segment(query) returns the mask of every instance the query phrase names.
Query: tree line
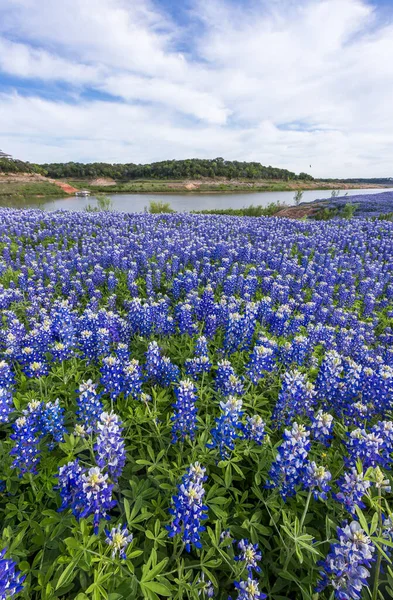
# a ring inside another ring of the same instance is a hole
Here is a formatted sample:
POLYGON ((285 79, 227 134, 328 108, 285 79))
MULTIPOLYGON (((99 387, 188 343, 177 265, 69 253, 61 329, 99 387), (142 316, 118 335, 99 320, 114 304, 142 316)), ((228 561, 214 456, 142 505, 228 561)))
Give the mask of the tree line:
POLYGON ((116 180, 155 179, 198 179, 206 177, 224 177, 230 179, 263 179, 296 180, 313 180, 312 176, 306 173, 297 174, 288 170, 269 166, 264 166, 258 162, 234 161, 228 161, 220 157, 213 159, 168 160, 147 164, 136 164, 132 163, 120 164, 112 164, 99 162, 86 164, 76 162, 39 164, 27 163, 11 159, 0 159, 0 172, 19 172, 28 170, 55 178, 67 178, 71 179, 105 177, 110 177, 116 180))

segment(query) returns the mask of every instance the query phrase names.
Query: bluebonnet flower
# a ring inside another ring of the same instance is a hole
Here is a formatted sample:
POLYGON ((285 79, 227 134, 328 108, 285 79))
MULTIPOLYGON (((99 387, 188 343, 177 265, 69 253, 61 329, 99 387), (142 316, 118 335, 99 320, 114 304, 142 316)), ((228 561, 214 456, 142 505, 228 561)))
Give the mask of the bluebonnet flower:
POLYGON ((181 380, 175 390, 174 389, 177 400, 173 405, 174 413, 171 418, 172 424, 172 440, 173 444, 177 439, 184 441, 188 435, 191 440, 193 440, 195 436, 196 426, 197 406, 196 408, 196 388, 191 380, 181 380))
POLYGON ((197 583, 200 587, 199 591, 198 592, 199 597, 202 593, 206 598, 213 598, 214 596, 214 587, 211 581, 209 580, 205 581, 205 574, 206 573, 202 572, 199 577, 197 581, 197 583))
POLYGON ((153 383, 157 383, 164 387, 168 387, 173 382, 177 381, 180 375, 180 371, 178 367, 172 363, 168 357, 162 357, 161 350, 156 342, 154 341, 149 344, 146 354, 146 361, 145 368, 148 379, 153 383))
POLYGON ((340 389, 341 377, 343 369, 343 364, 341 356, 336 351, 332 350, 327 352, 322 362, 315 384, 315 388, 319 399, 323 401, 326 406, 333 405, 334 407, 341 408, 340 397, 340 389))
POLYGON ((106 393, 110 394, 112 400, 116 399, 123 389, 124 383, 124 376, 123 367, 119 359, 112 356, 103 358, 101 372, 101 383, 104 387, 106 393))
POLYGON ((262 554, 259 549, 258 544, 253 544, 249 543, 248 539, 243 539, 238 542, 237 546, 240 554, 234 557, 236 561, 240 561, 245 563, 244 565, 247 570, 250 577, 252 576, 253 569, 256 573, 261 573, 261 569, 257 563, 262 560, 262 554))
POLYGON ((332 495, 336 500, 344 505, 345 509, 352 514, 355 515, 356 511, 356 506, 362 509, 366 507, 366 506, 362 500, 364 496, 368 493, 371 483, 365 476, 363 472, 358 472, 356 468, 352 467, 350 471, 346 473, 336 482, 339 489, 339 493, 332 495))
POLYGON ((74 510, 76 507, 76 497, 80 490, 81 486, 81 476, 83 471, 77 459, 61 467, 60 467, 58 475, 58 484, 57 489, 59 489, 62 503, 58 511, 62 511, 70 507, 74 510))
POLYGON ((263 600, 267 598, 267 595, 263 593, 259 590, 259 583, 255 580, 250 577, 244 581, 239 582, 235 581, 234 584, 238 592, 237 600, 263 600))
POLYGON ((207 338, 205 336, 201 336, 197 338, 195 345, 195 356, 199 357, 203 356, 207 356, 208 354, 207 338))
POLYGON ((42 360, 40 361, 35 360, 27 363, 23 370, 28 377, 33 378, 39 378, 45 376, 49 373, 49 370, 46 362, 42 360))
POLYGON ((206 446, 209 448, 218 448, 222 460, 228 459, 235 447, 235 439, 240 436, 242 411, 242 401, 230 396, 226 402, 222 401, 220 403, 221 413, 220 417, 215 420, 215 427, 211 430, 212 442, 206 446))
POLYGON ((216 388, 220 392, 225 393, 226 387, 227 382, 230 375, 234 375, 235 373, 230 361, 226 360, 223 360, 218 362, 215 382, 216 388))
POLYGON ((53 449, 55 446, 54 442, 59 443, 63 441, 63 437, 66 430, 64 426, 64 410, 60 405, 59 399, 56 399, 56 401, 43 404, 41 408, 40 421, 40 429, 42 435, 50 435, 54 440, 48 444, 49 449, 53 449))
POLYGON ((3 549, 0 553, 0 600, 6 600, 12 597, 22 591, 24 581, 26 576, 22 576, 20 572, 16 570, 16 564, 13 560, 5 558, 6 549, 3 549))
POLYGON ((109 519, 107 512, 116 505, 116 501, 112 500, 112 496, 113 484, 108 484, 108 475, 102 473, 99 467, 92 467, 87 471, 81 467, 77 459, 60 468, 58 475, 58 487, 62 501, 59 511, 71 508, 74 515, 78 520, 93 515, 94 533, 98 533, 99 524, 101 519, 109 519))
POLYGON ((319 410, 316 414, 314 413, 311 417, 311 432, 314 439, 320 442, 326 446, 329 446, 332 438, 333 420, 333 416, 330 414, 319 410))
POLYGON ((105 412, 101 414, 100 419, 97 425, 98 435, 94 449, 96 454, 96 461, 98 466, 102 469, 106 468, 113 481, 117 481, 121 474, 126 461, 126 457, 124 441, 121 435, 122 428, 120 418, 112 412, 108 413, 105 412))
POLYGON ((265 424, 262 418, 258 414, 251 417, 247 415, 246 422, 243 426, 243 432, 245 438, 251 441, 255 441, 259 445, 261 445, 266 435, 265 430, 265 424))
POLYGON ((9 414, 14 410, 13 403, 12 394, 10 390, 4 387, 0 387, 0 424, 1 422, 5 423, 9 421, 9 414))
POLYGON ((284 501, 289 497, 294 495, 296 486, 301 483, 304 469, 310 447, 310 443, 309 439, 310 433, 306 430, 304 426, 294 422, 291 430, 285 430, 283 436, 284 440, 278 450, 278 454, 269 471, 269 479, 266 485, 269 488, 277 488, 284 501))
POLYGON ((56 341, 51 348, 51 353, 55 362, 61 362, 69 359, 73 354, 73 349, 68 346, 62 342, 56 341))
POLYGON ((207 478, 205 474, 206 469, 197 462, 190 466, 183 478, 181 483, 178 487, 178 494, 172 498, 173 504, 169 511, 172 516, 172 522, 167 528, 169 532, 169 537, 173 537, 178 534, 181 535, 187 552, 190 552, 192 545, 196 548, 202 548, 200 533, 206 529, 200 522, 208 517, 205 513, 209 510, 203 503, 203 499, 205 492, 203 485, 207 478))
POLYGON ((115 506, 116 501, 112 500, 112 496, 113 484, 107 484, 108 474, 103 474, 99 467, 91 467, 88 472, 81 475, 81 488, 78 492, 76 499, 77 513, 78 518, 84 518, 90 515, 93 515, 94 534, 98 534, 99 523, 101 519, 105 519, 109 520, 110 516, 106 512, 115 506))
POLYGON ((119 342, 116 346, 114 350, 116 357, 121 361, 125 363, 129 362, 129 351, 128 344, 121 342, 119 342))
POLYGON ((22 416, 17 419, 13 425, 14 433, 9 436, 15 442, 14 446, 9 454, 14 457, 12 467, 20 470, 20 478, 26 473, 35 473, 40 460, 40 452, 39 448, 40 433, 41 403, 34 401, 29 404, 27 409, 22 416))
POLYGON ((199 356, 191 359, 187 359, 184 365, 186 374, 194 378, 204 373, 208 373, 212 368, 212 364, 208 356, 202 355, 204 356, 199 356))
POLYGON ((315 401, 315 393, 313 385, 307 381, 306 375, 296 370, 292 370, 284 375, 277 402, 272 414, 272 422, 279 427, 282 425, 288 425, 296 418, 300 416, 312 414, 312 408, 315 401))
POLYGON ((331 487, 328 483, 332 477, 330 472, 322 466, 317 466, 315 462, 313 461, 307 463, 304 468, 302 480, 303 485, 307 490, 312 491, 315 499, 327 500, 327 493, 330 491, 331 487))
POLYGON ((361 600, 362 587, 366 586, 370 574, 369 569, 374 558, 373 556, 375 549, 370 539, 361 528, 358 522, 353 521, 349 524, 345 523, 341 528, 337 528, 337 532, 339 541, 331 545, 329 553, 324 561, 320 563, 321 571, 320 570, 321 580, 317 586, 316 591, 320 593, 330 585, 333 587, 334 593, 337 600, 361 600))
POLYGON ((96 390, 97 386, 90 380, 80 383, 77 398, 77 404, 78 408, 76 414, 78 423, 83 429, 88 434, 96 430, 96 427, 99 417, 103 411, 103 406, 100 397, 96 390))
POLYGON ((0 362, 0 387, 2 387, 6 389, 8 389, 13 386, 15 382, 15 378, 13 373, 9 365, 6 361, 2 360, 0 362))
POLYGON ((109 531, 110 530, 105 530, 106 536, 106 542, 112 549, 112 559, 118 554, 121 559, 126 559, 126 552, 128 545, 132 542, 133 538, 133 534, 129 534, 128 530, 126 525, 122 526, 123 525, 118 524, 118 526, 113 528, 109 531))
POLYGON ((134 359, 126 363, 123 368, 124 376, 123 384, 124 386, 124 394, 126 398, 130 396, 135 399, 139 398, 142 392, 142 371, 138 360, 134 359))
POLYGON ((251 382, 255 385, 267 374, 275 370, 276 366, 275 354, 272 348, 261 345, 256 345, 250 355, 250 359, 246 367, 247 374, 251 382))
POLYGON ((386 450, 386 446, 384 438, 379 433, 373 432, 367 433, 364 429, 358 428, 349 433, 349 440, 346 444, 349 455, 345 460, 349 466, 354 466, 358 460, 360 460, 364 468, 374 467, 378 465, 388 466, 390 459, 389 453, 386 450))

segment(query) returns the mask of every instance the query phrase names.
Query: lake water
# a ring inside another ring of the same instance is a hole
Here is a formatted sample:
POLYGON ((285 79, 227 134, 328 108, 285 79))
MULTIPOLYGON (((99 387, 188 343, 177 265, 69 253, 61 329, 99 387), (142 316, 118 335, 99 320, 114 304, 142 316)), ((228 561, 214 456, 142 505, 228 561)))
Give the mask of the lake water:
MULTIPOLYGON (((251 205, 259 205, 266 206, 273 202, 284 203, 288 205, 294 205, 294 191, 285 192, 262 192, 218 194, 109 194, 112 200, 114 210, 131 213, 144 211, 145 207, 149 206, 150 201, 158 201, 169 202, 174 211, 181 212, 196 210, 228 208, 242 208, 251 205)), ((61 209, 79 211, 84 209, 89 204, 96 206, 96 199, 92 196, 88 198, 69 196, 65 198, 58 199, 40 204, 40 208, 50 211, 61 209)), ((330 190, 309 190, 304 192, 302 202, 310 202, 317 199, 327 199, 332 195, 330 190)), ((378 193, 389 191, 393 191, 393 188, 379 188, 375 189, 358 189, 348 190, 348 195, 378 193)), ((339 194, 344 195, 345 191, 339 194)))

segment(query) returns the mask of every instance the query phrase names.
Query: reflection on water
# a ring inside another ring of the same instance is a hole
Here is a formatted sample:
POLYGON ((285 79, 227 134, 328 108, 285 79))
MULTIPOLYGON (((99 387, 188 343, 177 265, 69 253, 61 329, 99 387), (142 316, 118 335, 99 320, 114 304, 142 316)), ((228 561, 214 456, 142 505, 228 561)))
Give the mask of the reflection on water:
MULTIPOLYGON (((144 211, 149 205, 151 201, 158 201, 169 202, 172 208, 178 212, 185 212, 194 210, 236 208, 242 208, 251 205, 257 205, 266 206, 273 202, 294 205, 294 191, 285 192, 264 192, 216 194, 108 194, 112 200, 112 205, 114 210, 131 213, 144 211)), ((88 198, 69 196, 65 198, 49 200, 45 198, 26 200, 11 198, 5 201, 1 200, 0 205, 18 208, 39 208, 43 210, 52 211, 61 209, 79 211, 84 210, 89 204, 96 207, 96 200, 94 196, 88 198)), ((309 190, 304 192, 302 202, 310 202, 317 199, 325 199, 331 196, 331 190, 309 190)), ((389 191, 393 191, 393 188, 379 188, 375 189, 359 189, 347 190, 348 195, 378 193, 389 191)))

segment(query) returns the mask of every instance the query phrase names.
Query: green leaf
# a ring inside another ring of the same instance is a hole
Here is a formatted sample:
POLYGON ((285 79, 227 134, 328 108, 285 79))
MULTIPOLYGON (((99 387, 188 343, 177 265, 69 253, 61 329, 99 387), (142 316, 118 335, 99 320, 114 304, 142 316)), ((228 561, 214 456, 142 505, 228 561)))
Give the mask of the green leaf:
POLYGON ((168 561, 167 557, 160 562, 152 569, 143 575, 141 582, 145 583, 146 582, 150 581, 156 577, 165 567, 168 561))
POLYGON ((72 582, 78 572, 75 569, 79 560, 82 557, 80 552, 77 557, 73 558, 75 559, 69 563, 60 576, 57 582, 55 589, 56 590, 72 582))
POLYGON ((161 583, 150 581, 146 582, 141 582, 142 585, 149 590, 161 595, 161 596, 170 597, 172 596, 172 591, 167 587, 161 583))

